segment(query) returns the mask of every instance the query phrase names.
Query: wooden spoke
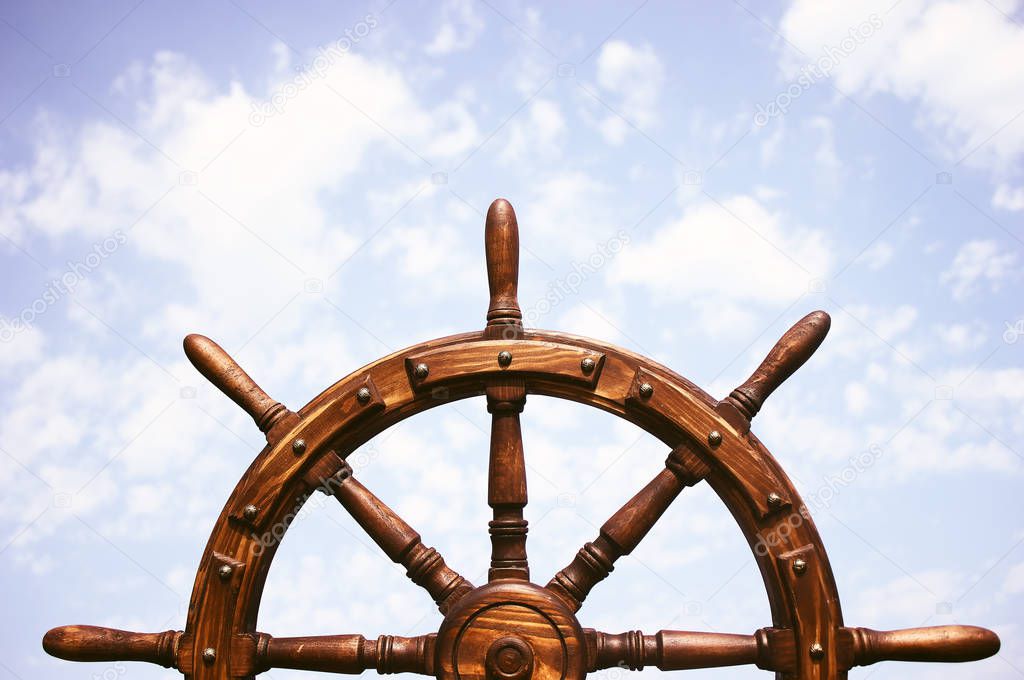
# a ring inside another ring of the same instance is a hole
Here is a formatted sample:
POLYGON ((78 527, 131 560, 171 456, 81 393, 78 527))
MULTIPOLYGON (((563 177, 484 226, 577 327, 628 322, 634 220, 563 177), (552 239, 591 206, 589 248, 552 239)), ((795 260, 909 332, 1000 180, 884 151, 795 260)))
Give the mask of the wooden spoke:
POLYGON ((602 526, 596 539, 584 545, 570 564, 556 574, 546 587, 564 600, 574 611, 578 610, 593 587, 610 574, 617 559, 632 552, 682 490, 699 482, 707 475, 710 469, 689 444, 684 443, 674 449, 668 456, 665 469, 660 472, 638 493, 621 508, 602 526))
POLYGON ((474 587, 470 582, 446 565, 445 561, 435 549, 424 545, 419 534, 415 531, 390 508, 352 476, 352 468, 342 460, 341 470, 328 482, 332 493, 366 532, 391 560, 404 566, 410 579, 428 591, 442 613, 447 613, 451 606, 474 587))
POLYGON ((741 433, 749 431, 751 419, 757 414, 767 397, 810 358, 823 341, 829 330, 831 321, 829 315, 823 311, 814 311, 802 318, 785 333, 750 377, 718 404, 717 411, 741 433))
POLYGON ((297 416, 280 403, 269 396, 238 364, 227 352, 211 339, 199 334, 190 334, 183 341, 184 351, 189 360, 203 376, 250 415, 260 430, 272 441, 277 441, 272 432, 277 424, 289 426, 297 420, 297 416))
POLYGON ((506 578, 529 580, 529 571, 526 543, 528 523, 522 514, 528 500, 523 446, 519 413, 523 410, 526 397, 523 381, 510 380, 502 384, 488 387, 486 391, 488 411, 492 414, 488 483, 488 502, 493 511, 493 520, 488 524, 492 547, 489 581, 506 578))
MULTIPOLYGON (((284 668, 337 673, 358 674, 366 670, 376 670, 382 674, 405 672, 433 675, 434 634, 415 637, 383 636, 369 640, 360 635, 348 635, 284 638, 276 638, 263 633, 237 635, 234 639, 229 653, 234 677, 245 677, 274 668, 284 668)), ((186 668, 188 663, 179 664, 179 655, 192 653, 180 644, 182 631, 166 631, 162 633, 139 633, 94 626, 64 626, 50 630, 43 638, 43 647, 51 656, 74 661, 143 661, 167 667, 186 668)), ((211 649, 212 656, 203 658, 203 663, 213 663, 217 652, 211 649)))
POLYGON ((238 636, 232 647, 233 672, 237 666, 236 676, 243 677, 279 668, 347 674, 359 674, 367 670, 376 670, 379 674, 410 673, 433 675, 435 634, 412 637, 383 635, 375 639, 367 639, 360 635, 344 635, 278 638, 262 633, 252 636, 238 636))
POLYGON ((640 670, 647 666, 655 666, 662 670, 680 670, 754 664, 765 670, 780 670, 792 668, 795 648, 792 630, 766 628, 749 635, 663 630, 653 635, 646 635, 639 631, 611 634, 585 629, 588 648, 589 672, 612 667, 619 667, 640 670))
POLYGON ((166 631, 159 633, 139 633, 103 627, 83 625, 70 625, 52 629, 45 634, 42 644, 45 651, 52 656, 70 661, 141 661, 168 667, 177 667, 177 654, 182 631, 166 631))
POLYGON ((980 660, 996 654, 1000 648, 1000 638, 993 632, 982 627, 959 625, 950 625, 886 631, 877 631, 866 628, 840 628, 837 643, 837 656, 844 667, 863 666, 886 660, 934 662, 964 662, 980 660))
MULTIPOLYGON (((794 631, 790 629, 763 628, 750 635, 663 630, 651 636, 638 631, 610 634, 584 629, 588 650, 588 672, 617 666, 637 670, 653 665, 665 671, 753 664, 762 669, 784 673, 794 672, 797 667, 797 648, 794 631)), ((984 628, 954 625, 881 632, 863 628, 839 628, 836 632, 836 663, 843 671, 885 660, 937 662, 965 662, 983 659, 996 654, 1001 646, 998 636, 984 628)), ((819 660, 826 652, 819 646, 811 645, 808 649, 799 651, 819 660)))

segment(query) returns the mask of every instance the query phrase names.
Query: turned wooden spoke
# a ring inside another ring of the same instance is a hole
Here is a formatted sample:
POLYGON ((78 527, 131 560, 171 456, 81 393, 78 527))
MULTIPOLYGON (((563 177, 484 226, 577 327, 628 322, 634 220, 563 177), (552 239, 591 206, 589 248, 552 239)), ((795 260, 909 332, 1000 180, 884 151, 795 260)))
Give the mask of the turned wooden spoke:
POLYGON ((694 485, 704 478, 711 470, 688 442, 675 447, 666 460, 666 466, 638 493, 623 506, 600 528, 598 537, 581 548, 571 563, 552 578, 547 587, 565 601, 574 611, 578 610, 593 587, 612 572, 614 562, 621 556, 630 554, 639 544, 672 502, 685 487, 694 485))
POLYGON ((808 360, 822 343, 829 330, 831 321, 829 315, 823 311, 816 311, 808 314, 790 328, 779 340, 751 376, 718 404, 717 409, 721 415, 743 434, 749 430, 752 418, 758 413, 764 402, 780 385, 808 360))
MULTIPOLYGON (((433 675, 435 634, 414 637, 382 636, 375 639, 367 639, 360 635, 348 635, 278 638, 262 633, 235 635, 230 648, 231 661, 237 677, 249 676, 275 668, 284 668, 350 674, 358 674, 366 670, 375 670, 382 674, 408 672, 433 675)), ((76 661, 141 661, 178 668, 182 631, 166 631, 162 633, 139 633, 94 626, 66 626, 50 630, 44 637, 43 646, 48 653, 59 658, 76 661)), ((216 650, 211 650, 214 655, 203 660, 208 663, 215 658, 216 650)))
POLYGON ((475 586, 449 567, 435 549, 424 545, 419 534, 415 531, 390 508, 352 476, 352 468, 342 460, 341 469, 330 481, 329 485, 333 494, 357 522, 387 555, 391 560, 404 566, 410 579, 428 591, 442 613, 447 613, 451 606, 475 586))
POLYGON ((184 340, 183 344, 186 355, 198 371, 223 393, 231 399, 250 415, 259 428, 269 439, 273 439, 271 432, 277 424, 293 422, 297 417, 282 404, 269 396, 238 364, 227 352, 211 339, 199 334, 190 334, 184 340))
POLYGON ((239 677, 279 668, 346 674, 359 674, 367 670, 376 670, 380 675, 406 672, 433 675, 435 634, 412 637, 383 635, 375 639, 368 639, 360 635, 342 635, 278 638, 262 633, 252 636, 238 636, 232 647, 232 655, 237 664, 239 677))
POLYGON ((166 631, 159 633, 139 633, 97 626, 79 625, 69 625, 52 629, 45 634, 42 644, 45 651, 54 657, 74 661, 139 661, 157 664, 166 667, 177 667, 177 654, 182 631, 166 631))
POLYGON ((785 333, 746 382, 718 402, 680 376, 642 356, 595 340, 547 331, 525 330, 518 298, 519 234, 515 211, 500 198, 487 211, 484 235, 489 301, 484 329, 424 342, 375 361, 333 384, 295 413, 268 396, 222 348, 205 336, 189 335, 183 344, 197 370, 251 416, 268 440, 237 485, 212 532, 197 573, 184 631, 138 633, 91 626, 66 626, 48 631, 42 645, 50 655, 74 661, 142 661, 178 669, 188 680, 233 680, 280 668, 349 674, 413 672, 446 680, 585 680, 587 673, 609 668, 681 670, 749 664, 791 679, 842 680, 850 668, 883 660, 960 662, 982 659, 999 651, 999 638, 989 630, 965 625, 885 631, 843 626, 838 593, 824 546, 796 490, 777 461, 749 431, 751 421, 771 393, 808 360, 830 329, 826 312, 809 313, 785 333), (633 552, 682 490, 707 478, 732 515, 755 554, 775 621, 787 628, 761 628, 750 635, 664 630, 648 636, 639 631, 611 634, 581 628, 576 614, 596 584, 610 575, 618 558, 633 552), (277 541, 315 485, 334 495, 376 544, 433 598, 444 617, 436 633, 417 637, 342 635, 278 638, 254 630, 277 541), (599 531, 545 587, 531 582, 527 552, 527 485, 521 423, 527 392, 572 401, 623 417, 660 440, 675 444, 662 470, 605 522, 599 531), (482 393, 492 418, 488 470, 491 558, 488 582, 477 589, 460 575, 399 516, 359 482, 338 452, 353 452, 382 430, 435 406, 482 393))
POLYGON ((502 385, 488 387, 486 392, 488 409, 492 414, 488 483, 488 502, 493 511, 493 520, 488 524, 492 547, 489 581, 505 578, 529 580, 529 571, 526 543, 528 524, 522 513, 528 501, 526 476, 520 419, 526 397, 524 383, 512 380, 502 385))
MULTIPOLYGON (((750 635, 663 630, 651 636, 638 631, 610 634, 584 629, 588 650, 588 672, 611 667, 626 667, 634 671, 653 665, 662 670, 680 670, 752 664, 766 670, 788 673, 795 670, 797 650, 794 633, 791 629, 763 628, 750 635)), ((996 635, 985 628, 955 625, 918 628, 882 632, 864 628, 839 628, 837 632, 837 663, 844 670, 885 660, 935 662, 968 662, 986 658, 998 652, 1001 643, 996 635)))

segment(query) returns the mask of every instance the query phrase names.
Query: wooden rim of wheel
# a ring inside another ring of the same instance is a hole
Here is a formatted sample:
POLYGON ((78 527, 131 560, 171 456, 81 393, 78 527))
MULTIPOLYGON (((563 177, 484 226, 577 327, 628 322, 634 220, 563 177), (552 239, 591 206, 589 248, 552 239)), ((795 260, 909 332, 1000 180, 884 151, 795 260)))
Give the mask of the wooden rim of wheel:
POLYGON ((373 668, 382 673, 412 671, 446 680, 573 680, 600 668, 656 666, 666 670, 749 664, 792 678, 844 678, 849 668, 885 659, 957 661, 981 659, 998 651, 999 639, 988 630, 967 626, 944 626, 887 632, 844 627, 836 587, 825 550, 804 503, 778 463, 749 430, 750 422, 770 393, 811 356, 829 329, 828 314, 812 311, 785 334, 751 378, 719 402, 667 368, 637 354, 597 341, 561 333, 523 330, 518 302, 518 227, 510 204, 499 198, 488 211, 485 239, 491 300, 485 330, 433 340, 391 354, 343 378, 295 413, 271 398, 213 341, 194 334, 185 339, 186 354, 202 373, 251 415, 269 441, 235 487, 216 524, 199 565, 184 632, 136 633, 86 626, 67 626, 49 631, 43 645, 53 655, 74 660, 141 660, 174 667, 195 680, 246 678, 275 667, 354 673, 373 668), (610 574, 616 559, 631 552, 681 490, 706 480, 731 512, 757 560, 771 608, 772 625, 748 635, 669 631, 609 634, 581 628, 574 617, 590 590, 610 574), (416 637, 344 635, 278 639, 255 630, 262 592, 276 549, 307 497, 319 491, 335 496, 392 560, 405 566, 412 581, 427 590, 446 618, 439 632, 416 637), (524 454, 519 419, 530 394, 569 399, 623 417, 665 443, 669 450, 664 469, 605 523, 597 536, 542 588, 529 582, 524 454), (492 556, 488 584, 476 588, 454 570, 416 532, 357 480, 346 458, 378 433, 417 413, 458 400, 485 394, 492 421, 488 501, 495 514, 490 526, 492 556))

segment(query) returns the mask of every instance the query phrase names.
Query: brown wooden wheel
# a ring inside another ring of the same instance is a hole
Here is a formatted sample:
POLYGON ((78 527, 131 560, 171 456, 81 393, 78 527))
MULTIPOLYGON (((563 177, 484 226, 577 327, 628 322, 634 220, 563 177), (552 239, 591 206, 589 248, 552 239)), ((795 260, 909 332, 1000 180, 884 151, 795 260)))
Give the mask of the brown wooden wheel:
POLYGON ((581 680, 587 673, 614 666, 672 670, 751 664, 786 678, 845 678, 849 668, 882 660, 970 662, 997 653, 1000 639, 988 629, 965 626, 945 626, 887 632, 845 627, 827 553, 798 493, 773 457, 748 429, 762 402, 814 352, 829 329, 829 316, 820 310, 804 317, 781 338, 751 378, 718 402, 687 380, 645 357, 593 340, 552 332, 523 330, 517 297, 518 228, 511 204, 499 198, 488 210, 485 235, 490 301, 485 330, 433 340, 389 355, 337 382, 296 413, 272 399, 213 341, 195 334, 185 338, 185 352, 199 371, 252 416, 269 441, 238 483, 216 523, 199 566, 184 632, 136 633, 86 626, 66 626, 48 631, 42 645, 52 656, 79 661, 137 660, 172 666, 194 680, 247 678, 276 667, 355 674, 372 668, 380 673, 413 672, 448 680, 581 680), (706 481, 730 510, 755 554, 770 603, 773 624, 748 635, 675 631, 607 633, 581 627, 576 615, 591 589, 609 575, 617 558, 631 553, 682 489, 706 481), (438 631, 416 637, 343 635, 277 639, 256 629, 262 590, 278 544, 307 497, 316 490, 333 495, 392 560, 405 566, 410 579, 429 593, 445 617, 438 631), (526 481, 520 419, 528 393, 565 398, 613 413, 643 428, 670 447, 664 469, 608 520, 576 556, 543 587, 531 582, 527 556, 526 481), (460 399, 484 394, 492 417, 488 491, 492 550, 488 583, 476 587, 458 573, 405 522, 354 477, 345 457, 381 431, 419 412, 460 399))

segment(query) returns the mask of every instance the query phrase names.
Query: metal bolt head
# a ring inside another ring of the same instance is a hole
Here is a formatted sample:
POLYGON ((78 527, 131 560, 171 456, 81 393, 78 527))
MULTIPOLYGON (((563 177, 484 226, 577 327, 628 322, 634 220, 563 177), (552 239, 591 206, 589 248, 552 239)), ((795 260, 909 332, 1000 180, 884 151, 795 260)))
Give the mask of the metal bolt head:
POLYGON ((305 453, 306 449, 306 443, 304 439, 298 438, 293 441, 292 446, 293 453, 296 455, 301 455, 305 453))
POLYGON ((816 642, 810 645, 809 652, 811 659, 815 660, 819 660, 823 658, 825 653, 823 646, 819 643, 816 642))
POLYGON ((223 581, 227 581, 231 576, 233 572, 233 568, 227 564, 223 564, 218 570, 218 574, 219 578, 223 581))
POLYGON ((356 394, 357 401, 361 404, 366 405, 370 400, 372 395, 369 389, 370 388, 364 387, 359 388, 356 394))
POLYGON ((767 495, 767 504, 772 508, 779 508, 782 504, 782 498, 778 493, 772 492, 767 495))
POLYGON ((512 361, 512 354, 507 351, 503 351, 498 354, 498 362, 501 367, 506 367, 510 365, 512 361))
POLYGON ((792 568, 794 573, 798 575, 803 575, 807 570, 807 563, 805 560, 798 558, 792 564, 792 568))
POLYGON ((581 369, 583 373, 588 375, 593 372, 596 367, 596 363, 594 359, 590 357, 585 357, 581 362, 581 369))
POLYGON ((414 375, 417 379, 422 380, 428 376, 429 372, 429 367, 424 363, 420 363, 415 366, 414 371, 414 375))
POLYGON ((214 662, 216 658, 216 650, 212 647, 206 647, 202 652, 202 658, 205 663, 210 664, 214 662))
POLYGON ((712 430, 708 435, 707 439, 709 444, 713 448, 718 447, 722 442, 723 437, 721 433, 717 430, 712 430))
POLYGON ((251 521, 255 520, 258 514, 258 508, 252 504, 248 504, 243 509, 243 516, 246 520, 251 521))
POLYGON ((649 383, 642 383, 639 388, 639 395, 644 399, 649 399, 653 395, 654 391, 654 387, 649 383))

